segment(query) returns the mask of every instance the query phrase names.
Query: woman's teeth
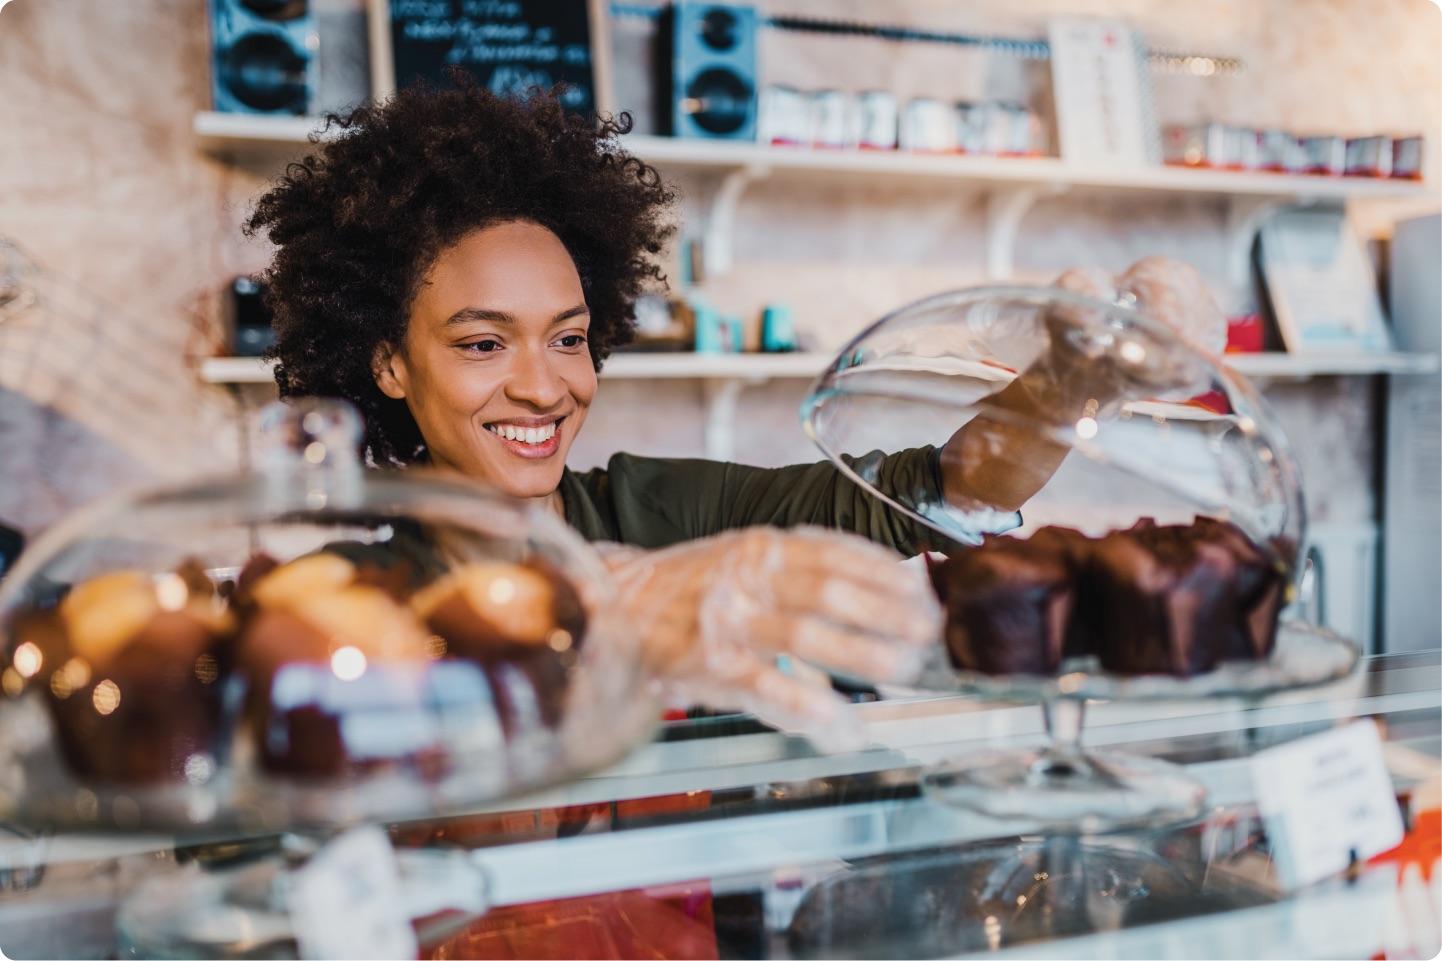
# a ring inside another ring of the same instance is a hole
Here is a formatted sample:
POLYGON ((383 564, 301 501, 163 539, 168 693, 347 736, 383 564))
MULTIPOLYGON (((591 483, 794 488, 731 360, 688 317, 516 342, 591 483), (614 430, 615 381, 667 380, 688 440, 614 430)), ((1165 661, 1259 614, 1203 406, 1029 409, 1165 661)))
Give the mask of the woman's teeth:
POLYGON ((543 426, 526 428, 505 424, 487 424, 487 429, 506 439, 533 445, 537 445, 546 442, 556 434, 556 421, 543 426))

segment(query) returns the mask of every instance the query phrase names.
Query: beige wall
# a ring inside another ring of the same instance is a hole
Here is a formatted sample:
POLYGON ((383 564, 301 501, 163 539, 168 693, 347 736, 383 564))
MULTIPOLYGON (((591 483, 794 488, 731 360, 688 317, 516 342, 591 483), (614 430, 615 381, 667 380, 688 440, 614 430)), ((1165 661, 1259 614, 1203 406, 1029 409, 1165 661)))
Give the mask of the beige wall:
MULTIPOLYGON (((216 292, 230 276, 262 266, 267 252, 240 237, 238 225, 263 180, 199 154, 190 131, 191 117, 208 104, 206 30, 202 0, 14 0, 0 14, 0 235, 19 243, 45 271, 40 302, 0 323, 0 519, 37 529, 67 506, 121 483, 228 467, 235 457, 227 396, 196 381, 188 355, 204 353, 216 324, 216 292)), ((766 10, 1038 36, 1053 13, 1125 16, 1141 27, 1152 47, 1238 55, 1249 64, 1244 78, 1224 80, 1162 79, 1158 102, 1166 120, 1203 117, 1351 132, 1425 131, 1434 172, 1442 149, 1442 16, 1428 0, 1095 0, 844 2, 840 0, 774 0, 766 10)), ((737 270, 703 290, 721 308, 751 315, 768 300, 789 301, 814 342, 833 346, 862 324, 908 299, 981 278, 980 198, 963 192, 761 185, 746 195, 738 218, 737 270)), ((1022 225, 1018 273, 1042 279, 1076 262, 1119 266, 1144 253, 1165 252, 1191 260, 1221 283, 1223 207, 1207 201, 1159 198, 1144 201, 1052 200, 1038 207, 1022 225)), ((994 58, 942 48, 767 33, 762 44, 767 79, 807 86, 869 86, 963 96, 1030 91, 1045 74, 994 58)), ((1311 470, 1311 496, 1322 517, 1372 517, 1370 391, 1364 381, 1326 380, 1273 392, 1311 470)), ((609 383, 572 460, 579 466, 599 462, 612 450, 683 454, 700 453, 699 390, 695 385, 609 383)), ((738 440, 741 460, 776 463, 814 456, 794 423, 800 385, 777 384, 745 394, 738 440)), ((710 183, 685 181, 687 222, 698 226, 710 183)), ((1366 229, 1383 232, 1394 210, 1363 211, 1366 229)))

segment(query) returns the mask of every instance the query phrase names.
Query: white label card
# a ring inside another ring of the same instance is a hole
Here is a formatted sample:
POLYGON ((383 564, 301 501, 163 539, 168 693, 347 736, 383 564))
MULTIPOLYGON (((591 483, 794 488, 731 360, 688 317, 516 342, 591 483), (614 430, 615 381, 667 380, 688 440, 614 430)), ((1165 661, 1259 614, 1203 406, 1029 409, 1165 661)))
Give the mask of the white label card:
POLYGON ((1050 57, 1061 157, 1071 163, 1104 166, 1146 164, 1160 162, 1160 141, 1145 50, 1138 35, 1123 21, 1060 17, 1049 24, 1050 57))
POLYGON ((1256 753, 1250 762, 1259 808, 1267 822, 1282 880, 1291 887, 1306 885, 1346 870, 1353 856, 1362 861, 1395 847, 1403 838, 1403 828, 1391 778, 1386 768, 1377 727, 1370 721, 1359 721, 1256 753))
POLYGON ((405 912, 396 857, 385 833, 377 827, 362 827, 344 833, 323 847, 296 875, 289 905, 301 956, 310 959, 414 959, 419 952, 415 935, 405 912))

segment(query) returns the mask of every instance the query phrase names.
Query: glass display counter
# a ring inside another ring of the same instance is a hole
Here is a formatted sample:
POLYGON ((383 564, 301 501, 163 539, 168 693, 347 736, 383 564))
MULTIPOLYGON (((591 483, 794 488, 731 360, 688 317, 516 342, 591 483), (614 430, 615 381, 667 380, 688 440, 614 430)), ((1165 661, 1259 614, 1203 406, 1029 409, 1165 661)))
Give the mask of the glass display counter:
MULTIPOLYGON (((485 874, 488 911, 478 918, 459 914, 422 948, 426 957, 928 957, 978 954, 1073 957, 1372 956, 1396 934, 1396 875, 1376 867, 1298 890, 1288 890, 1278 876, 1266 828, 1255 807, 1248 759, 1258 751, 1357 718, 1374 718, 1383 730, 1385 758, 1400 796, 1438 771, 1442 740, 1438 653, 1377 657, 1343 683, 1247 703, 1222 700, 1089 705, 1088 741, 1178 763, 1208 788, 1209 807, 1193 822, 1162 830, 1089 836, 1021 833, 1006 822, 938 804, 920 789, 919 774, 932 760, 964 750, 1037 744, 1046 736, 1035 708, 954 696, 857 704, 874 742, 865 752, 827 756, 743 718, 717 717, 674 722, 620 765, 572 784, 460 816, 387 826, 401 863, 443 851, 466 857, 485 874)), ((0 843, 0 947, 10 957, 143 955, 145 931, 114 925, 116 905, 140 890, 184 890, 201 897, 208 878, 264 861, 277 842, 264 839, 177 849, 164 837, 10 838, 0 843)), ((295 944, 264 938, 229 946, 232 953, 283 957, 295 944)))

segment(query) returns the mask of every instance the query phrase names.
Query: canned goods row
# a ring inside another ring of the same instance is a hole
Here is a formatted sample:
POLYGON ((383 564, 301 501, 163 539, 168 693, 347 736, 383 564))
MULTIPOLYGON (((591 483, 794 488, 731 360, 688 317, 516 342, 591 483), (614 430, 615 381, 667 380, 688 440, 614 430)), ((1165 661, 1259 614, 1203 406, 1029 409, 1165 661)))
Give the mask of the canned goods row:
POLYGON ((1348 138, 1331 134, 1299 135, 1277 128, 1254 128, 1210 122, 1200 124, 1167 126, 1163 133, 1164 160, 1171 165, 1295 173, 1422 179, 1423 137, 1378 135, 1348 138))
POLYGON ((848 92, 836 90, 803 91, 781 85, 766 88, 761 100, 760 137, 766 143, 832 148, 895 149, 929 152, 958 152, 995 155, 1032 155, 1044 152, 1043 127, 1036 115, 1021 105, 1002 103, 950 103, 934 98, 914 98, 900 108, 894 95, 885 91, 848 92))

